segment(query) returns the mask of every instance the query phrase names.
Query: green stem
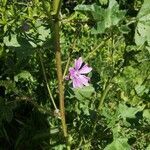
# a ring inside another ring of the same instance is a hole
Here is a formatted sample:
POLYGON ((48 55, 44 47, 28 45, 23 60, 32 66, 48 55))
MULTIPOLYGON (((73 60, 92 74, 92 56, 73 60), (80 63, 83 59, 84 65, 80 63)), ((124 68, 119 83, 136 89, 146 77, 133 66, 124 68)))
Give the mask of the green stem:
POLYGON ((43 75, 46 83, 46 85, 50 98, 55 109, 55 110, 59 110, 58 109, 55 103, 54 99, 52 95, 52 93, 49 86, 46 74, 45 68, 43 62, 43 58, 42 58, 40 50, 38 51, 39 53, 40 61, 42 68, 43 75))
POLYGON ((63 75, 63 79, 65 79, 66 74, 68 70, 70 64, 71 56, 73 50, 76 44, 77 38, 79 34, 80 33, 76 33, 76 37, 75 35, 73 42, 69 48, 68 50, 70 50, 69 53, 68 60, 67 61, 63 75))
POLYGON ((63 78, 64 80, 67 73, 70 63, 71 57, 69 56, 67 61, 63 75, 63 78))
POLYGON ((93 48, 93 50, 88 54, 84 60, 88 60, 89 58, 93 56, 93 55, 98 49, 103 47, 104 46, 106 41, 109 40, 110 37, 109 37, 105 39, 104 38, 104 42, 103 40, 100 44, 93 48))
POLYGON ((109 82, 104 91, 100 99, 99 105, 98 106, 98 110, 101 110, 103 106, 103 104, 107 94, 112 86, 110 82, 109 82))
POLYGON ((56 18, 58 18, 61 6, 62 0, 53 0, 53 6, 51 14, 54 16, 56 16, 56 18))

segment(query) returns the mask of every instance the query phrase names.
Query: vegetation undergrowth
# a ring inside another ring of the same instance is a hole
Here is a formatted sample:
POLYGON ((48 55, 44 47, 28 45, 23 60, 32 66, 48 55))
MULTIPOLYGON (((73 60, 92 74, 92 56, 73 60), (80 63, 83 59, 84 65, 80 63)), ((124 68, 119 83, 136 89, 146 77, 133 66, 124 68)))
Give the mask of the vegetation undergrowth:
POLYGON ((1 0, 0 3, 0 150, 66 150, 149 150, 150 148, 150 33, 150 21, 149 0, 88 0, 90 1, 82 0, 75 1, 67 0, 63 1, 59 0, 1 0))

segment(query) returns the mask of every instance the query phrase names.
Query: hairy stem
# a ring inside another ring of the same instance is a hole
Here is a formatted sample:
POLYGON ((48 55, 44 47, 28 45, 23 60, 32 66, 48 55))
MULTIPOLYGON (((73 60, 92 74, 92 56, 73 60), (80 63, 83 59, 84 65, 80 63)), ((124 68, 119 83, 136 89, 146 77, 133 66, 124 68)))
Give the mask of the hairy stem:
POLYGON ((65 137, 67 137, 67 128, 65 118, 65 114, 64 99, 64 92, 63 77, 62 73, 61 60, 61 54, 59 36, 59 22, 57 22, 59 21, 55 22, 53 30, 54 34, 53 38, 54 42, 54 46, 56 53, 56 66, 57 70, 58 84, 59 93, 60 107, 61 117, 63 132, 65 137))
POLYGON ((64 99, 64 92, 63 77, 61 63, 62 65, 61 56, 60 41, 59 28, 60 30, 59 25, 59 14, 61 2, 61 0, 54 0, 53 3, 53 11, 52 13, 53 17, 52 32, 53 44, 55 52, 56 65, 57 73, 58 82, 59 96, 60 109, 61 117, 62 126, 64 137, 67 137, 67 128, 65 116, 65 112, 64 99))

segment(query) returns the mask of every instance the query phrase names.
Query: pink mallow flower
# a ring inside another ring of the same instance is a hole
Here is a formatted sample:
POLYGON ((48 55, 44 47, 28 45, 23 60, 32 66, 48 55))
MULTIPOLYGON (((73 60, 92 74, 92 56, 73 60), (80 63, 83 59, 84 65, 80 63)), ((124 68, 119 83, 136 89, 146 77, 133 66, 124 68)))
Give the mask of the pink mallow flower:
POLYGON ((79 88, 77 87, 82 88, 83 86, 87 86, 90 84, 88 83, 90 80, 90 78, 84 75, 87 74, 90 72, 91 72, 92 68, 90 66, 89 68, 87 64, 84 64, 83 60, 82 62, 82 57, 80 57, 80 58, 76 60, 75 58, 75 62, 74 67, 69 68, 69 74, 66 78, 67 80, 71 79, 73 83, 73 88, 79 88))

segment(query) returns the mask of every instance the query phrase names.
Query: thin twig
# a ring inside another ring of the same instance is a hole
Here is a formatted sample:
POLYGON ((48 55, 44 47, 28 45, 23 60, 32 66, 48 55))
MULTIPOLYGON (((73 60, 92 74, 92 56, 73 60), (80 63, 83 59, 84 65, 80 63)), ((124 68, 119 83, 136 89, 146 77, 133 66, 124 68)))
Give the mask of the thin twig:
POLYGON ((43 58, 42 58, 40 50, 38 51, 39 55, 40 61, 42 68, 43 75, 45 80, 47 89, 49 94, 49 96, 56 111, 57 109, 58 111, 58 109, 55 103, 54 99, 52 95, 52 93, 49 86, 46 74, 45 68, 43 62, 43 58))
POLYGON ((112 87, 111 81, 110 80, 104 91, 100 99, 100 101, 98 106, 98 110, 101 110, 105 99, 107 94, 112 87))
POLYGON ((107 38, 100 43, 100 44, 93 48, 93 50, 88 54, 84 60, 86 60, 90 58, 98 49, 103 47, 104 46, 106 41, 109 40, 110 37, 107 38))
POLYGON ((64 80, 68 70, 70 63, 71 57, 69 56, 67 61, 63 75, 63 80, 64 80))
POLYGON ((76 36, 74 36, 74 38, 73 42, 69 48, 68 47, 69 53, 68 60, 67 61, 63 75, 63 78, 64 80, 67 73, 69 66, 71 58, 71 56, 72 52, 75 47, 78 35, 79 35, 79 32, 76 32, 76 36))

